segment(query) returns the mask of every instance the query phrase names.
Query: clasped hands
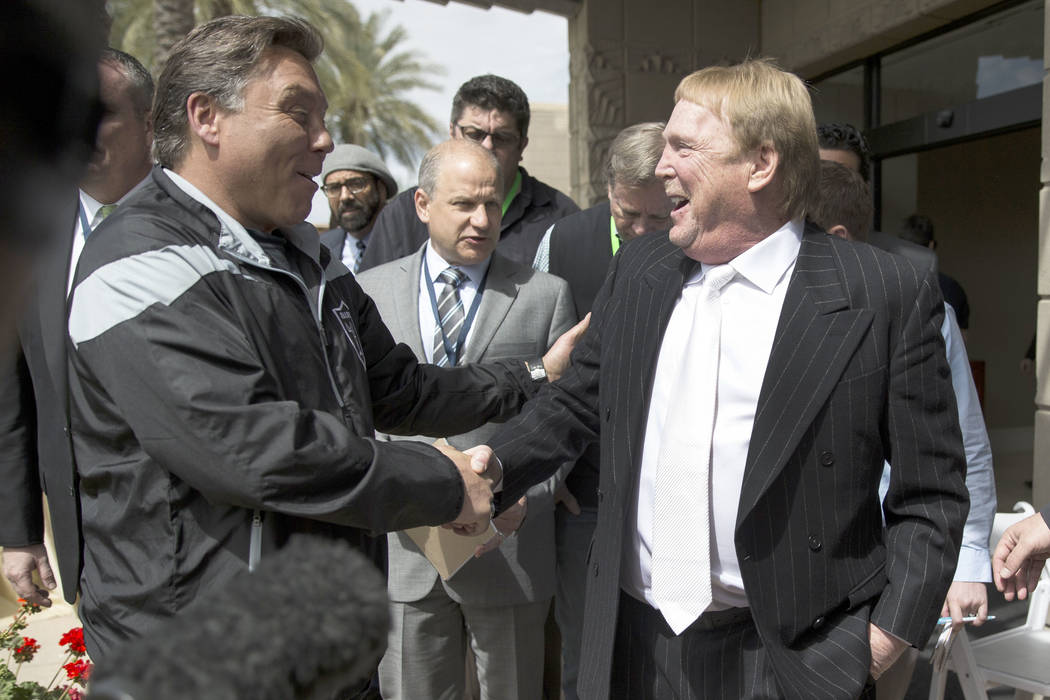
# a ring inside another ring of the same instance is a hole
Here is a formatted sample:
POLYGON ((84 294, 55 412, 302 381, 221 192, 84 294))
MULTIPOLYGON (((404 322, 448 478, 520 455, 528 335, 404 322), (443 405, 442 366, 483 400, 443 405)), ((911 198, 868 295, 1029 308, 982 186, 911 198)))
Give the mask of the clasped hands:
POLYGON ((502 480, 502 467, 488 446, 479 446, 460 452, 443 441, 439 441, 433 445, 454 462, 460 473, 464 487, 464 501, 460 514, 454 521, 443 526, 461 535, 475 535, 485 531, 491 520, 497 533, 476 550, 476 557, 496 548, 519 528, 524 520, 527 510, 526 497, 522 498, 494 519, 493 493, 502 480))

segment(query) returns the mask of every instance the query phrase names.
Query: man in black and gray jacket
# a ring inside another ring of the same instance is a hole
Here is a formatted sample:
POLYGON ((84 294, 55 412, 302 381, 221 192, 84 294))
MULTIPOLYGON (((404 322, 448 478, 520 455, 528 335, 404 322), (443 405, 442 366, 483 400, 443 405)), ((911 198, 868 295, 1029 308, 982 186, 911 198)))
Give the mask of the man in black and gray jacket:
MULTIPOLYGON (((498 252, 512 261, 530 265, 537 251, 538 244, 552 223, 579 211, 579 207, 566 195, 534 177, 519 165, 528 142, 528 130, 531 113, 527 96, 517 84, 503 77, 487 74, 472 78, 460 86, 453 99, 449 128, 449 138, 475 141, 491 151, 501 165, 503 198, 498 252)), ((414 199, 417 188, 413 187, 390 200, 379 214, 371 233, 371 238, 360 265, 362 271, 413 254, 428 240, 428 231, 416 215, 414 199)))
POLYGON ((81 609, 89 652, 97 661, 121 641, 150 633, 201 594, 216 588, 303 529, 362 540, 365 533, 485 517, 491 509, 491 482, 472 473, 468 456, 449 448, 409 442, 377 443, 372 431, 442 436, 514 414, 545 373, 540 360, 443 370, 418 364, 409 348, 395 344, 370 300, 304 221, 331 138, 324 126, 325 98, 311 64, 324 46, 316 29, 301 21, 267 17, 225 17, 200 26, 174 48, 158 84, 154 113, 158 166, 147 183, 89 238, 76 275, 69 319, 72 434, 80 478, 84 541, 81 609))

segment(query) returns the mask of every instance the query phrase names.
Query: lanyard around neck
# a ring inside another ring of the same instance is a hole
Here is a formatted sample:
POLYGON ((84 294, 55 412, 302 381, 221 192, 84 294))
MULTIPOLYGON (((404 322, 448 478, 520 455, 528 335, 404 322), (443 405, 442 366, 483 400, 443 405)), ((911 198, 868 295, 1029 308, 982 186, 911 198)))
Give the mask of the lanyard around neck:
POLYGON ((521 189, 522 179, 521 171, 518 170, 514 181, 502 205, 502 215, 505 216, 508 209, 513 200, 519 193, 521 189))
POLYGON ((610 215, 610 231, 612 252, 614 256, 620 247, 621 241, 615 225, 615 219, 610 215))
POLYGON ((453 345, 448 337, 442 324, 436 296, 434 290, 434 281, 430 273, 426 253, 426 248, 424 248, 423 257, 424 274, 427 281, 427 287, 434 317, 437 328, 441 335, 444 348, 449 361, 449 366, 456 366, 458 362, 458 352, 464 345, 471 326, 478 310, 487 277, 487 269, 481 283, 479 284, 470 308, 465 318, 458 337, 453 345))

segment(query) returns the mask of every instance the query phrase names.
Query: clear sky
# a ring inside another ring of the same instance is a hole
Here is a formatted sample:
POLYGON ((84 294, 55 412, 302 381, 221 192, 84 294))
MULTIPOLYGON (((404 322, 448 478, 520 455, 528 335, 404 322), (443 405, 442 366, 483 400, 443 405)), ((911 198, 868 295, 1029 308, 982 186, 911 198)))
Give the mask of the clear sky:
MULTIPOLYGON (((399 24, 408 31, 404 46, 416 50, 429 62, 444 66, 447 74, 434 76, 433 83, 440 88, 436 91, 416 91, 409 96, 440 124, 447 125, 453 95, 458 87, 471 77, 486 73, 501 75, 518 83, 533 103, 567 103, 569 81, 567 19, 543 12, 528 14, 497 8, 486 10, 453 2, 445 6, 424 0, 353 0, 353 4, 364 17, 372 12, 389 11, 386 28, 399 24)), ((401 188, 415 184, 415 165, 410 169, 395 163, 387 163, 401 188)), ((319 192, 315 198, 310 221, 327 225, 329 208, 319 192)))

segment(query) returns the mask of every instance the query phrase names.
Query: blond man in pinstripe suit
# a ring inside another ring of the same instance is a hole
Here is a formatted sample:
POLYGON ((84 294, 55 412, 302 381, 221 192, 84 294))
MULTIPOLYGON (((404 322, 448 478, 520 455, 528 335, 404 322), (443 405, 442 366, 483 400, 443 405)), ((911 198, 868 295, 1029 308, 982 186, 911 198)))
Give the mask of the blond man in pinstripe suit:
POLYGON ((802 224, 815 192, 819 162, 813 113, 804 83, 764 60, 701 70, 683 79, 665 133, 667 143, 658 171, 673 202, 672 230, 627 243, 615 258, 569 372, 535 399, 489 443, 504 466, 502 502, 510 504, 530 485, 598 439, 602 466, 598 523, 591 551, 579 689, 582 698, 852 698, 873 696, 872 681, 908 646, 926 642, 951 581, 968 506, 962 445, 940 327, 944 307, 934 274, 864 244, 844 241, 802 224), (709 547, 666 570, 668 536, 684 551, 694 549, 690 538, 709 537, 709 547), (883 525, 877 488, 884 458, 894 465, 883 525), (696 293, 726 272, 716 311, 696 293), (707 352, 718 359, 711 371, 677 374, 707 352), (690 453, 675 446, 706 432, 710 442, 690 453), (663 508, 669 497, 693 497, 698 508, 663 508), (713 350, 694 350, 714 331, 720 334, 713 350), (678 585, 670 596, 660 580, 678 585))

